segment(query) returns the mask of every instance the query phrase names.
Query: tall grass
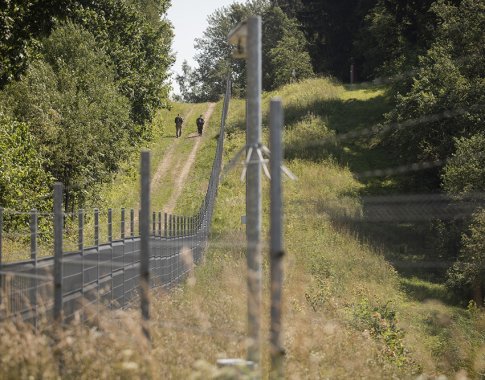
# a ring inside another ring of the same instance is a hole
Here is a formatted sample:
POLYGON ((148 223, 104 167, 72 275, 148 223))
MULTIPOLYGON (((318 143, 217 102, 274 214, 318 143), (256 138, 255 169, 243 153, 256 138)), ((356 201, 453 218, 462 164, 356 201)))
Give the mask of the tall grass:
MULTIPOLYGON (((318 79, 284 87, 278 93, 264 94, 265 116, 270 97, 283 95, 287 118, 286 131, 287 153, 294 149, 287 164, 299 179, 295 182, 284 180, 284 227, 286 244, 283 322, 284 345, 286 350, 285 375, 292 379, 347 379, 356 378, 379 379, 436 379, 440 376, 480 379, 485 372, 485 315, 472 305, 466 310, 438 302, 414 298, 405 290, 412 286, 425 286, 417 280, 404 280, 385 259, 382 250, 362 239, 341 223, 336 223, 330 215, 354 215, 361 212, 359 193, 365 185, 355 180, 349 167, 338 162, 330 151, 306 153, 305 134, 311 142, 331 136, 337 124, 346 130, 352 126, 325 116, 326 107, 343 107, 352 96, 373 100, 372 88, 365 94, 349 91, 329 81, 318 79)), ((153 348, 148 350, 140 336, 137 315, 134 311, 116 313, 116 324, 109 312, 100 328, 75 324, 61 331, 46 329, 34 335, 27 327, 11 324, 1 326, 2 340, 9 341, 0 348, 0 357, 10 364, 0 367, 0 377, 89 378, 163 378, 172 379, 244 378, 245 374, 227 373, 215 366, 217 358, 244 358, 246 353, 246 280, 245 229, 239 217, 245 214, 245 184, 239 180, 241 168, 238 164, 228 172, 221 182, 214 215, 212 235, 204 263, 197 267, 185 284, 168 293, 154 292, 152 315, 153 348)), ((263 275, 264 283, 263 320, 263 378, 267 378, 269 365, 268 348, 269 306, 268 281, 268 183, 264 180, 263 191, 263 275)), ((244 144, 244 101, 233 101, 230 108, 225 153, 226 164, 244 144)), ((212 136, 208 134, 194 178, 187 191, 196 193, 201 188, 214 144, 212 136)), ((185 193, 179 210, 191 210, 197 196, 185 193)), ((351 109, 358 114, 361 104, 357 108, 350 101, 351 109)))

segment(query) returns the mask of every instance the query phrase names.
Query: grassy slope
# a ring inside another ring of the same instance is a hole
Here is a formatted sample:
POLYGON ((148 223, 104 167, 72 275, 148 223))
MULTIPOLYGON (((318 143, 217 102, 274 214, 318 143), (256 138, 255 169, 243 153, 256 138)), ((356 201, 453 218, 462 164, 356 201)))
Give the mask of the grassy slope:
MULTIPOLYGON (((484 346, 485 317, 475 310, 464 310, 434 301, 419 302, 410 290, 431 285, 412 280, 412 287, 403 287, 404 281, 385 259, 384 249, 376 249, 371 241, 362 242, 348 226, 332 221, 329 211, 351 213, 360 211, 358 195, 375 184, 360 183, 352 177, 351 170, 365 170, 382 162, 383 153, 371 142, 340 146, 332 143, 331 135, 376 123, 388 106, 383 89, 349 90, 320 79, 288 86, 273 94, 264 94, 265 125, 269 100, 274 95, 283 96, 287 122, 285 136, 288 166, 299 178, 297 182, 285 181, 285 238, 286 244, 284 304, 284 344, 287 351, 286 372, 288 378, 399 378, 413 378, 419 373, 452 375, 464 367, 474 379, 485 369, 484 346), (326 138, 330 143, 320 144, 326 138)), ((0 357, 10 357, 8 365, 0 368, 13 379, 20 374, 36 374, 49 379, 62 372, 64 378, 116 377, 157 378, 163 373, 165 378, 209 378, 222 374, 213 365, 218 357, 245 357, 246 304, 245 233, 239 217, 244 214, 244 185, 239 179, 241 167, 232 168, 221 184, 215 212, 212 237, 204 265, 198 267, 185 286, 175 289, 167 296, 157 292, 153 298, 153 350, 144 347, 134 314, 126 314, 115 327, 109 314, 100 334, 82 327, 74 327, 63 332, 52 340, 41 335, 36 336, 24 331, 20 337, 13 327, 6 327, 2 333, 8 343, 0 346, 0 357), (25 338, 33 342, 28 350, 23 349, 25 338)), ((180 212, 194 211, 203 195, 204 181, 212 163, 215 127, 201 150, 191 178, 197 179, 187 186, 177 207, 180 212)), ((244 101, 233 100, 230 107, 225 154, 226 163, 245 142, 243 129, 244 101)), ((132 169, 118 179, 125 187, 115 186, 104 198, 115 207, 135 205, 138 182, 132 169)), ((263 370, 267 373, 268 279, 267 247, 265 238, 264 258, 263 352, 265 352, 263 370)), ((170 124, 174 112, 160 114, 158 119, 159 137, 163 136, 161 125, 170 124)), ((264 180, 264 235, 267 235, 268 189, 264 180)), ((153 142, 161 151, 169 145, 162 137, 153 142)), ((211 120, 218 127, 220 104, 211 120)), ((187 105, 176 105, 183 111, 187 105)))
MULTIPOLYGON (((286 262, 285 311, 285 344, 287 351, 287 374, 294 378, 351 378, 355 377, 389 378, 393 375, 408 379, 421 372, 453 374, 463 368, 474 378, 482 367, 484 315, 433 301, 420 302, 416 290, 438 287, 433 294, 443 292, 443 288, 415 279, 404 279, 386 262, 384 248, 376 249, 371 241, 362 243, 348 226, 333 222, 328 215, 328 205, 347 213, 359 211, 358 193, 377 185, 373 183, 360 183, 353 179, 350 170, 366 170, 389 164, 389 156, 375 147, 375 141, 369 140, 338 146, 334 144, 314 144, 318 140, 357 128, 365 128, 378 122, 389 105, 382 88, 350 91, 320 79, 282 88, 277 94, 264 94, 265 125, 269 99, 274 95, 281 95, 285 102, 287 157, 291 169, 300 179, 296 182, 286 182, 285 195, 287 257, 286 262)), ((194 304, 206 326, 244 334, 245 318, 245 287, 244 230, 240 223, 240 215, 244 214, 244 185, 239 181, 240 167, 229 174, 221 185, 215 214, 213 239, 207 265, 198 269, 195 287, 187 286, 179 302, 190 300, 188 309, 194 304)), ((233 101, 230 109, 226 145, 226 161, 244 144, 243 124, 244 102, 233 101)), ((234 340, 222 344, 208 338, 204 358, 212 363, 219 354, 231 357, 244 357, 244 347, 234 345, 234 340)), ((169 309, 166 313, 182 320, 190 311, 169 309)), ((268 204, 265 195, 264 210, 267 216, 268 204)), ((268 278, 266 262, 264 278, 268 278)), ((268 306, 265 298, 266 316, 268 306)))

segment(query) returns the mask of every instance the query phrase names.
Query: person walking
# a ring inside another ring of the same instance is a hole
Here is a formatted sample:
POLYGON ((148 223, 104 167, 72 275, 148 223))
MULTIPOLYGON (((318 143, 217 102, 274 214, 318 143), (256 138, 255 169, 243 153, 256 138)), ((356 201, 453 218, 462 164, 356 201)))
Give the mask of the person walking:
POLYGON ((203 135, 202 134, 203 128, 205 122, 201 114, 196 120, 196 123, 199 136, 203 135))
POLYGON ((180 137, 182 132, 182 128, 183 120, 179 113, 175 118, 176 134, 176 138, 180 137))

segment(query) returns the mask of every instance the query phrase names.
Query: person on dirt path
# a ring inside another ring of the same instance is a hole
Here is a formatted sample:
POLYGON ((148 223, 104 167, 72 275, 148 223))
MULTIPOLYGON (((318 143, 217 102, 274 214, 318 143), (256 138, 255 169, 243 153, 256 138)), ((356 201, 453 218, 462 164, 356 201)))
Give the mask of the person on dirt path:
POLYGON ((202 134, 203 127, 205 122, 201 114, 196 120, 196 123, 199 136, 203 135, 202 134))
POLYGON ((176 134, 176 138, 180 137, 182 132, 182 128, 183 120, 179 113, 175 118, 176 134))

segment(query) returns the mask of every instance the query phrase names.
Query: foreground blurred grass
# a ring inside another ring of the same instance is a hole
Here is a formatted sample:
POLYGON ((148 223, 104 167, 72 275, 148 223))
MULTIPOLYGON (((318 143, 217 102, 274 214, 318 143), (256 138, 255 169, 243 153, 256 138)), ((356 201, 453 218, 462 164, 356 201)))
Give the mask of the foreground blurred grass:
MULTIPOLYGON (((333 135, 336 128, 345 131, 353 127, 338 120, 334 112, 345 112, 346 101, 356 113, 367 100, 376 107, 369 119, 378 120, 381 107, 374 98, 383 96, 382 89, 349 91, 324 79, 317 79, 287 86, 278 93, 284 100, 286 115, 287 164, 298 177, 297 182, 285 181, 285 238, 286 244, 283 324, 286 377, 293 379, 346 379, 437 378, 441 374, 481 379, 485 370, 485 315, 471 305, 467 310, 446 305, 429 297, 444 292, 414 278, 402 279, 384 258, 383 252, 330 218, 328 207, 332 205, 332 214, 358 214, 361 209, 358 194, 365 186, 354 179, 349 168, 339 164, 340 147, 314 144, 307 150, 308 144, 333 135), (409 290, 420 289, 421 299, 409 290)), ((154 292, 152 314, 153 349, 149 350, 140 334, 137 312, 120 312, 115 319, 108 313, 99 329, 76 325, 60 331, 49 329, 34 335, 28 328, 10 324, 2 326, 2 341, 9 342, 0 346, 0 359, 6 363, 0 369, 0 378, 36 377, 51 378, 163 378, 172 379, 243 378, 242 375, 223 373, 213 365, 219 357, 244 358, 246 350, 246 281, 245 232, 239 217, 245 214, 244 185, 239 179, 241 167, 235 167, 221 182, 214 216, 212 234, 204 264, 196 268, 186 284, 167 294, 154 292)), ((244 101, 233 101, 230 108, 225 149, 225 163, 244 145, 244 101)), ((191 211, 212 162, 214 141, 209 134, 196 166, 195 182, 186 190, 194 194, 183 196, 180 211, 191 211)), ((268 284, 265 280, 263 314, 263 377, 267 379, 268 363, 267 348, 269 315, 268 284)), ((263 236, 267 237, 268 183, 264 181, 263 236)), ((266 238, 264 244, 263 279, 268 279, 267 242, 266 238)), ((270 98, 277 94, 264 94, 265 116, 270 98)))

